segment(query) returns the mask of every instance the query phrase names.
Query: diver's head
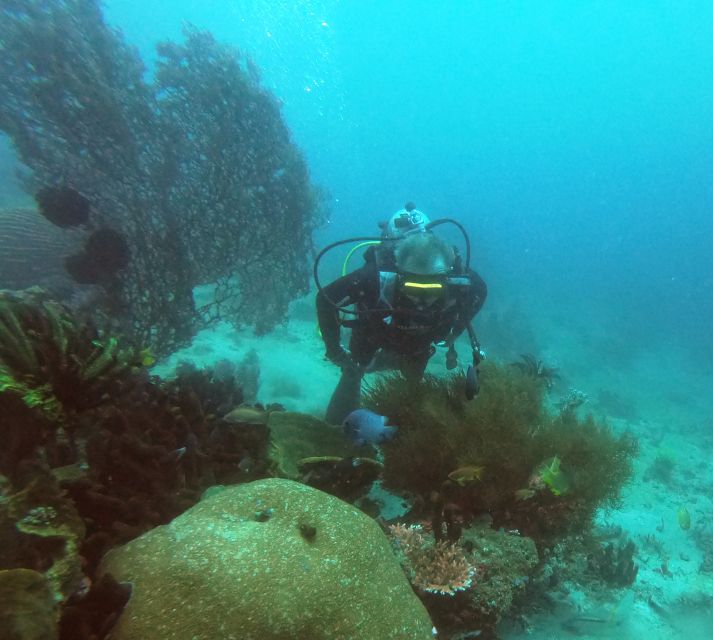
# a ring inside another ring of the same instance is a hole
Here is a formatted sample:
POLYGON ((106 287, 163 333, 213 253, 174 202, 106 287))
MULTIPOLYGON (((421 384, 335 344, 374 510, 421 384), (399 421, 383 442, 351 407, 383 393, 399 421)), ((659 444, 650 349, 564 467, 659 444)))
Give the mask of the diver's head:
POLYGON ((439 276, 448 275, 453 269, 455 258, 453 248, 440 238, 430 233, 412 234, 397 244, 395 251, 396 268, 398 272, 410 275, 427 276, 439 276))
POLYGON ((399 275, 399 292, 409 303, 417 308, 422 309, 432 306, 445 298, 448 275, 452 272, 455 262, 454 250, 440 238, 430 233, 420 233, 411 235, 399 243, 395 250, 396 269, 399 275))
POLYGON ((393 214, 383 228, 383 237, 390 238, 401 238, 414 233, 426 231, 426 226, 430 222, 427 216, 422 212, 417 210, 414 203, 408 202, 402 209, 393 214))

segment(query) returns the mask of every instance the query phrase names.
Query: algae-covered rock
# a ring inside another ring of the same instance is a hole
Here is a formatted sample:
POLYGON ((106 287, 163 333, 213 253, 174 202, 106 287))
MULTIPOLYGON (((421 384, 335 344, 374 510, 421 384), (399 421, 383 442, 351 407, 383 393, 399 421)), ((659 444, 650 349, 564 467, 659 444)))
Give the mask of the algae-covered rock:
POLYGON ((471 565, 477 568, 474 579, 475 586, 456 598, 448 600, 439 595, 425 594, 424 602, 439 630, 447 637, 461 633, 465 634, 468 629, 479 628, 485 638, 497 637, 495 630, 503 615, 509 611, 515 599, 523 594, 538 561, 538 555, 534 540, 516 533, 492 529, 486 524, 480 524, 464 530, 459 541, 460 546, 467 551, 466 556, 471 565))
POLYGON ((31 481, 22 489, 0 497, 0 566, 7 568, 14 567, 41 568, 56 599, 61 602, 67 599, 79 588, 83 578, 79 549, 85 534, 85 526, 72 501, 63 493, 54 477, 47 470, 37 469, 31 481))
POLYGON ((365 456, 374 457, 375 453, 372 446, 358 447, 348 441, 341 428, 336 427, 310 415, 296 412, 271 412, 268 419, 268 427, 270 431, 270 458, 278 473, 283 476, 293 479, 300 478, 298 463, 301 459, 318 456, 335 456, 340 458, 365 456))
POLYGON ((234 637, 243 640, 383 640, 394 639, 425 640, 432 637, 430 617, 412 591, 388 544, 386 537, 376 523, 351 505, 320 491, 289 480, 269 479, 232 487, 211 495, 165 526, 161 526, 107 554, 100 569, 134 585, 132 597, 112 632, 111 640, 203 640, 234 637))
POLYGON ((363 457, 315 456, 297 460, 297 467, 301 474, 301 481, 310 486, 319 489, 351 503, 367 492, 373 483, 380 475, 384 466, 376 460, 363 457))
POLYGON ((0 570, 0 637, 4 640, 53 640, 57 639, 57 614, 56 605, 51 588, 43 575, 34 570, 21 569, 0 570))
POLYGON ((539 559, 534 541, 527 537, 514 533, 493 530, 485 527, 474 527, 464 531, 461 542, 473 548, 472 557, 474 563, 482 569, 482 575, 477 588, 469 593, 473 605, 479 612, 480 619, 497 623, 501 617, 511 606, 515 597, 524 590, 539 559))

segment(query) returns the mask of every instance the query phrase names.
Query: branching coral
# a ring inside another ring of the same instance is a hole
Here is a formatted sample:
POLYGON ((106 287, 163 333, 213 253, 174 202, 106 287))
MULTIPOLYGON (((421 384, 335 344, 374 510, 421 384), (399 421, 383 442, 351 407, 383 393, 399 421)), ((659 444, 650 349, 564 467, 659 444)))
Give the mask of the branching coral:
POLYGON ((0 14, 0 129, 10 135, 24 164, 33 171, 26 181, 32 193, 45 186, 70 185, 91 203, 93 224, 118 230, 128 241, 132 259, 116 281, 104 284, 107 306, 137 338, 161 353, 188 339, 198 321, 223 317, 266 331, 285 316, 289 300, 307 290, 311 233, 321 216, 304 160, 291 141, 276 100, 261 86, 254 65, 234 50, 220 45, 208 34, 188 29, 185 44, 165 43, 158 48, 159 58, 153 84, 146 83, 141 58, 104 22, 97 0, 19 0, 1 5, 0 14), (192 287, 207 282, 217 282, 214 302, 199 315, 193 307, 192 287))
POLYGON ((459 545, 444 541, 436 541, 430 536, 424 535, 419 526, 396 524, 389 527, 394 547, 411 582, 415 587, 425 592, 451 596, 472 586, 475 569, 469 561, 459 545))
POLYGON ((638 567, 634 561, 634 555, 636 551, 636 544, 631 539, 625 539, 599 546, 592 550, 588 556, 588 564, 589 572, 610 585, 616 587, 623 587, 631 585, 635 580, 638 573, 638 567))

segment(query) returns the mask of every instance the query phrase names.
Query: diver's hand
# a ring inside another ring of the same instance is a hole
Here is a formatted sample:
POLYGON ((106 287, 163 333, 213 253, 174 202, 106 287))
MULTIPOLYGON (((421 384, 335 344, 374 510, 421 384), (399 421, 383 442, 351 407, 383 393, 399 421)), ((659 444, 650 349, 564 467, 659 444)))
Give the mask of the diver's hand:
POLYGON ((354 360, 350 352, 340 345, 336 348, 327 350, 325 356, 328 360, 342 369, 354 370, 358 369, 359 365, 354 360))

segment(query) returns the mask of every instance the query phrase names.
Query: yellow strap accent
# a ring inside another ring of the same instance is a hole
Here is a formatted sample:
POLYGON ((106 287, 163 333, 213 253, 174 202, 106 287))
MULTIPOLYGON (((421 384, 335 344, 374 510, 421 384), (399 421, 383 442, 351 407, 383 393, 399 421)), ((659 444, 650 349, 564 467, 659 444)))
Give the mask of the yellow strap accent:
POLYGON ((403 283, 405 287, 420 289, 442 289, 443 285, 440 283, 426 283, 412 282, 408 281, 403 283))

